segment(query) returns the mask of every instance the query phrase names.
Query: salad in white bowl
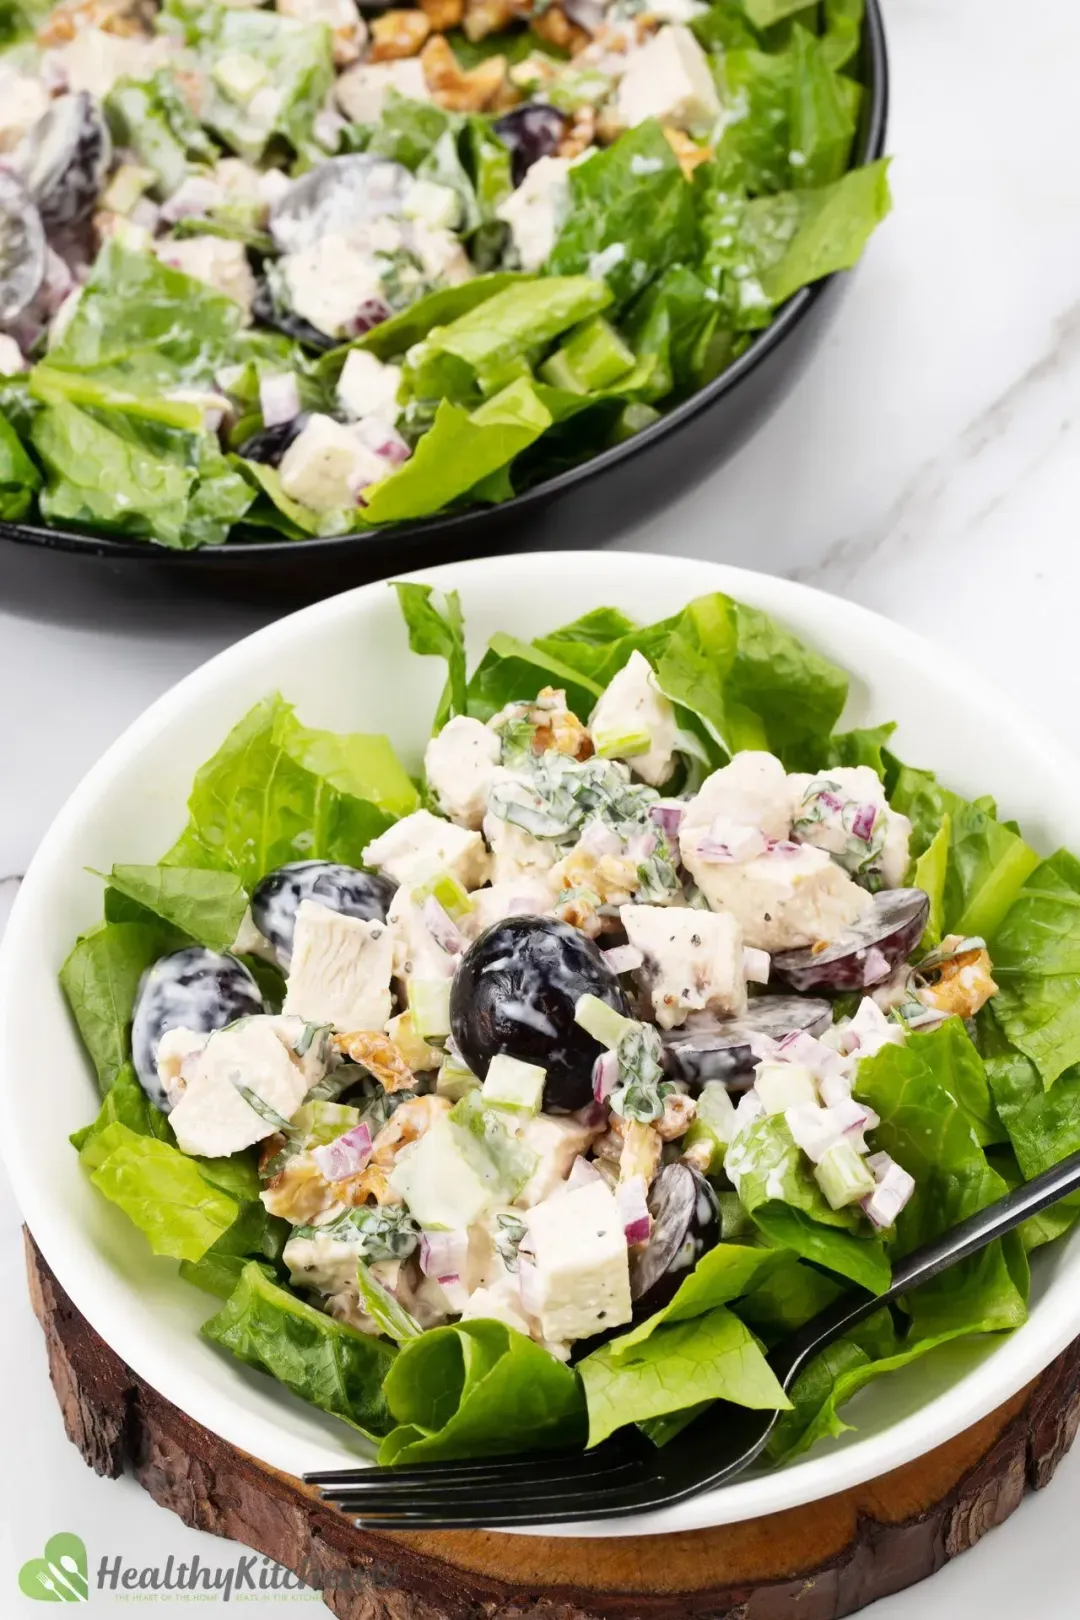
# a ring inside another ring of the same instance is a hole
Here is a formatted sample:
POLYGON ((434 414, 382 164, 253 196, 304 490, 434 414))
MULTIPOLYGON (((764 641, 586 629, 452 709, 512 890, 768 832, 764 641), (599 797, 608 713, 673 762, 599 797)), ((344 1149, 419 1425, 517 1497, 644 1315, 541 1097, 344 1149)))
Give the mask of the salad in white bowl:
POLYGON ((1072 1015, 1080 866, 1064 851, 1043 862, 990 799, 967 800, 890 752, 891 727, 837 731, 849 684, 843 671, 763 612, 713 592, 651 626, 604 607, 529 643, 498 633, 470 675, 457 593, 397 585, 413 651, 445 657, 449 669, 419 781, 410 778, 385 737, 311 730, 275 695, 242 718, 195 778, 186 829, 158 865, 116 865, 107 876, 104 920, 75 943, 61 980, 105 1094, 97 1119, 73 1138, 90 1179, 192 1283, 220 1297, 204 1335, 367 1435, 391 1464, 599 1440, 631 1423, 660 1443, 717 1402, 784 1409, 771 1455, 778 1462, 843 1429, 838 1407, 862 1385, 952 1339, 1016 1328, 1027 1316, 1029 1251, 1066 1231, 1076 1212, 1061 1206, 877 1316, 806 1371, 786 1400, 765 1351, 847 1288, 883 1292, 893 1261, 1072 1151, 1080 1138, 1072 1015))

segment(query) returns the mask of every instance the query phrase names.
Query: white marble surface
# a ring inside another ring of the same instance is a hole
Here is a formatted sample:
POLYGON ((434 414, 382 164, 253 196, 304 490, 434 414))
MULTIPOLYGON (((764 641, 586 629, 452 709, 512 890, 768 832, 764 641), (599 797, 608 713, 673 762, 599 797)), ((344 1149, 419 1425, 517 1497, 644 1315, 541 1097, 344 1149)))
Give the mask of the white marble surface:
MULTIPOLYGON (((1080 11, 1068 0, 1042 0, 1036 20, 1004 0, 886 0, 893 73, 894 214, 877 236, 823 349, 795 392, 757 438, 711 480, 621 542, 631 548, 682 552, 785 573, 870 605, 967 653, 973 677, 1006 681, 1070 744, 1080 748, 1072 675, 1079 562, 1080 462, 1076 445, 1080 378, 1080 226, 1075 65, 1080 56, 1080 11)), ((151 600, 105 585, 71 594, 27 592, 0 553, 0 923, 42 830, 85 768, 153 697, 211 653, 263 621, 261 610, 151 600)), ((16 1568, 61 1527, 82 1532, 94 1558, 106 1550, 147 1562, 171 1552, 224 1564, 227 1550, 161 1513, 132 1484, 97 1481, 65 1443, 20 1277, 17 1212, 0 1186, 0 1279, 11 1305, 0 1342, 0 1382, 19 1396, 6 1413, 11 1443, 0 1484, 0 1612, 35 1612, 15 1589, 16 1568)), ((1080 1454, 1065 1464, 1054 1488, 933 1582, 933 1602, 964 1620, 1010 1616, 1031 1602, 1031 1568, 1039 1569, 1039 1610, 1050 1620, 1075 1614, 1069 1553, 1080 1496, 1080 1454)), ((878 1605, 873 1620, 913 1620, 930 1595, 926 1588, 878 1605)), ((259 1603, 267 1616, 296 1612, 294 1599, 259 1603)))

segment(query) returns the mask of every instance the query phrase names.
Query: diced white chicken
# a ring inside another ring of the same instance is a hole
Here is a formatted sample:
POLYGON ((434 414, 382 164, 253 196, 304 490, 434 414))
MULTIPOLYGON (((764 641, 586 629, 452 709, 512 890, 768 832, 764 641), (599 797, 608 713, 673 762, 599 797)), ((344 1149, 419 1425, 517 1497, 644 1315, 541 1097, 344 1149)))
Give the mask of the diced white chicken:
POLYGON ((479 887, 486 881, 489 863, 483 840, 479 834, 459 827, 425 810, 415 812, 396 823, 363 851, 364 865, 376 868, 399 884, 415 887, 445 871, 468 891, 479 887))
POLYGON ((625 127, 633 127, 650 118, 658 119, 663 125, 690 132, 707 132, 720 115, 720 104, 710 64, 694 35, 683 24, 665 25, 641 48, 631 53, 626 70, 620 80, 616 103, 619 120, 625 127))
POLYGON ((178 1145, 186 1153, 214 1157, 228 1156, 268 1137, 296 1112, 308 1088, 307 1079, 270 1019, 255 1015, 213 1033, 197 1058, 180 1097, 169 1117, 178 1145))
POLYGON ((207 284, 239 304, 249 319, 257 289, 257 285, 242 243, 213 236, 194 236, 189 238, 163 241, 156 246, 157 257, 165 264, 207 284))
POLYGON ((700 853, 699 845, 708 845, 708 828, 680 828, 681 857, 711 909, 732 914, 741 926, 746 945, 772 953, 836 940, 854 923, 867 914, 872 904, 869 894, 855 884, 827 854, 808 845, 782 848, 747 861, 715 861, 700 853))
POLYGON ((305 24, 325 24, 332 34, 334 63, 343 68, 357 61, 368 38, 368 30, 354 0, 277 0, 277 12, 305 24))
POLYGON ((551 252, 568 202, 570 159, 544 155, 530 166, 522 183, 496 209, 497 217, 509 225, 514 247, 523 270, 529 272, 539 270, 551 252))
POLYGON ((427 101, 431 99, 422 64, 416 57, 377 63, 363 64, 350 68, 337 79, 334 92, 338 105, 347 118, 358 124, 369 124, 379 121, 387 94, 392 89, 405 98, 412 100, 427 101))
POLYGON ((418 178, 413 181, 405 195, 402 212, 406 218, 418 221, 434 230, 453 230, 460 222, 462 205, 458 193, 451 187, 426 179, 418 178))
POLYGON ((459 919, 459 926, 467 938, 474 939, 489 927, 511 916, 549 915, 555 903, 556 895, 551 884, 542 877, 526 875, 518 878, 496 883, 471 894, 472 910, 459 919))
POLYGON ((691 1012, 710 1011, 722 1016, 735 1016, 745 1010, 747 998, 744 972, 742 930, 732 914, 679 907, 661 907, 653 905, 625 905, 619 913, 631 945, 641 951, 645 961, 634 977, 650 997, 655 1019, 660 1028, 670 1029, 684 1022, 691 1012))
POLYGON ((158 68, 166 65, 171 47, 166 37, 126 36, 87 26, 79 26, 72 39, 52 52, 71 92, 87 91, 99 100, 103 100, 120 78, 149 79, 158 68))
MULTIPOLYGON (((559 853, 553 840, 536 838, 522 826, 489 808, 483 820, 483 833, 493 855, 492 880, 499 884, 524 877, 543 878, 556 864, 559 853)), ((531 783, 500 766, 493 774, 492 788, 497 789, 500 804, 505 806, 520 805, 524 810, 543 811, 543 800, 531 783)))
POLYGON ((523 1208, 530 1208, 545 1201, 561 1188, 579 1155, 585 1155, 604 1129, 584 1124, 574 1116, 555 1116, 542 1113, 528 1120, 519 1133, 521 1141, 537 1155, 536 1167, 515 1201, 523 1208))
POLYGON ((465 716, 455 716, 428 743, 425 753, 425 768, 428 782, 438 801, 441 810, 452 822, 475 831, 481 828, 500 755, 500 744, 497 734, 478 720, 465 716))
POLYGON ((317 512, 337 512, 355 507, 362 489, 386 475, 388 465, 360 441, 354 429, 316 412, 286 450, 279 467, 282 489, 286 495, 317 512))
POLYGON ((574 1341, 631 1321, 628 1251, 620 1212, 612 1191, 599 1179, 556 1195, 528 1210, 525 1220, 533 1259, 520 1262, 530 1270, 522 1295, 530 1314, 535 1314, 546 1339, 574 1341))
POLYGON ((338 232, 329 232, 299 250, 282 257, 279 266, 291 310, 330 338, 346 338, 356 335, 358 315, 365 304, 385 304, 385 292, 379 266, 366 245, 338 232))
POLYGON ((197 1060, 210 1038, 210 1032, 198 1032, 179 1026, 165 1031, 160 1040, 155 1058, 158 1075, 166 1096, 173 1105, 178 1101, 195 1070, 197 1060))
POLYGON ((626 761, 634 774, 653 786, 661 786, 672 775, 678 726, 674 707, 660 690, 651 663, 636 649, 625 666, 613 677, 590 717, 589 727, 598 755, 626 761))
POLYGON ((459 285, 473 278, 475 271, 460 241, 449 229, 432 229, 421 220, 414 220, 411 226, 408 238, 408 245, 418 258, 425 275, 431 280, 453 285, 459 285))
POLYGON ((479 1288, 469 1297, 461 1316, 461 1320, 489 1319, 498 1321, 528 1337, 532 1336, 530 1322, 524 1310, 515 1278, 505 1276, 492 1285, 479 1288))
POLYGON ((420 905, 416 903, 409 888, 403 885, 396 892, 387 913, 387 922, 393 937, 394 978, 433 980, 450 977, 454 971, 455 959, 434 937, 427 925, 420 905))
POLYGON ((402 376, 402 367, 381 360, 364 350, 354 349, 349 351, 336 387, 337 400, 349 416, 358 420, 375 416, 392 424, 400 413, 398 394, 402 376))
POLYGON ((773 754, 760 751, 745 751, 735 755, 731 762, 705 779, 698 792, 687 804, 680 830, 707 828, 715 821, 739 827, 757 828, 768 839, 787 839, 790 827, 790 791, 783 765, 773 754))
POLYGON ((16 374, 25 369, 26 363, 18 342, 8 334, 0 334, 0 376, 7 376, 16 374))
POLYGON ((293 1014, 283 1014, 265 1015, 267 1024, 291 1053, 305 1080, 305 1090, 308 1091, 324 1077, 329 1066, 331 1054, 329 1025, 293 1014))
POLYGON ((826 850, 851 870, 862 869, 868 863, 880 871, 884 888, 901 886, 908 868, 911 825, 908 818, 888 806, 883 783, 869 766, 831 768, 816 775, 797 773, 788 777, 794 838, 826 850))
POLYGON ((38 75, 23 73, 10 64, 0 62, 0 153, 12 151, 30 128, 50 106, 50 95, 38 75))
POLYGON ((282 1252, 282 1259, 289 1270, 292 1283, 298 1287, 312 1290, 325 1295, 338 1294, 355 1285, 358 1247, 347 1238, 316 1230, 312 1236, 292 1236, 286 1243, 282 1252))
POLYGON ((329 1024, 342 1031, 383 1030, 393 1006, 390 990, 394 937, 386 924, 345 916, 310 900, 303 900, 298 909, 283 1014, 295 1014, 312 1023, 329 1024))

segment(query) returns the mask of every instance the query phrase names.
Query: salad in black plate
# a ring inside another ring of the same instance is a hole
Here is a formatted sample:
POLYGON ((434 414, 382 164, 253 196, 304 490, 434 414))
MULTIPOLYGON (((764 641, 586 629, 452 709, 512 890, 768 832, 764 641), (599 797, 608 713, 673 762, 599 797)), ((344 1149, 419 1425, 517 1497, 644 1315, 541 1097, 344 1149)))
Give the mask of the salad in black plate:
POLYGON ((660 1443, 716 1401, 784 1409, 770 1455, 777 1462, 844 1428, 838 1407, 866 1382, 959 1337, 1009 1330, 1026 1320, 1029 1252, 1069 1229, 1077 1211, 1062 1204, 872 1319, 807 1369, 786 1400, 764 1352, 848 1288, 884 1292, 894 1261, 1075 1150, 1080 1139, 1080 1047, 1073 1010, 1080 985, 1080 863, 1065 851, 1042 861, 989 797, 968 801, 891 753, 891 726, 837 731, 848 689, 844 671, 759 611, 715 593, 650 626, 604 607, 529 643, 499 633, 470 674, 457 594, 397 585, 412 650, 447 659, 448 674, 419 780, 410 779, 386 737, 313 731, 276 695, 243 717, 195 778, 183 832, 158 865, 114 865, 106 883, 103 921, 75 943, 61 980, 104 1092, 99 1116, 73 1139, 92 1182, 190 1282, 220 1298, 205 1337, 373 1439, 389 1463, 597 1441, 631 1423, 660 1443))
POLYGON ((534 4, 532 0, 439 0, 365 17, 354 0, 281 0, 276 9, 206 0, 64 0, 50 10, 22 0, 0 46, 0 517, 145 539, 185 550, 241 537, 335 535, 506 500, 630 437, 730 367, 796 290, 854 262, 889 205, 884 160, 850 167, 864 90, 855 76, 863 0, 669 0, 534 4))

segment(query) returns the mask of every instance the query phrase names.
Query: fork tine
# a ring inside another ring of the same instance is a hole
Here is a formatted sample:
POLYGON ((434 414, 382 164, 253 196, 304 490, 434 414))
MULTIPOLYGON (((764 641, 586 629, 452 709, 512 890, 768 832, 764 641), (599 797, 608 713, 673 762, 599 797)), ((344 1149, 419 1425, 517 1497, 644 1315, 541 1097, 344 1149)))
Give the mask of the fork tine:
POLYGON ((365 1494, 372 1492, 406 1495, 419 1491, 436 1490, 448 1494, 454 1490, 500 1486, 510 1491, 526 1486, 566 1480, 595 1481, 606 1477, 614 1471, 632 1467, 638 1460, 632 1456, 578 1453, 561 1460, 534 1458, 528 1467, 504 1469, 495 1464, 486 1467, 478 1466, 447 1475, 438 1469, 407 1471, 376 1469, 342 1479, 341 1483, 320 1486, 321 1494, 330 1498, 352 1493, 365 1494))
POLYGON ((444 1530, 501 1527, 549 1523, 567 1519, 586 1521, 591 1518, 608 1517, 634 1512, 653 1499, 656 1481, 650 1481, 599 1492, 585 1492, 575 1495, 562 1492, 552 1497, 533 1499, 526 1508, 508 1504, 504 1496, 477 1499, 456 1505, 434 1502, 429 1506, 411 1509, 402 1505, 383 1510, 366 1506, 354 1521, 359 1528, 367 1530, 444 1530))
POLYGON ((431 1481, 401 1489, 391 1482, 362 1489, 342 1487, 323 1492, 325 1499, 346 1510, 377 1511, 396 1509, 398 1505, 424 1507, 435 1502, 470 1503, 476 1500, 522 1502, 538 1498, 548 1498, 555 1492, 562 1496, 587 1494, 641 1482, 647 1475, 642 1465, 630 1462, 616 1464, 607 1471, 581 1479, 569 1471, 530 1480, 520 1480, 509 1486, 496 1479, 481 1485, 449 1488, 431 1481))
POLYGON ((366 1486, 370 1484, 406 1484, 436 1480, 445 1485, 482 1483, 493 1477, 511 1484, 518 1477, 536 1478, 552 1470, 572 1463, 576 1476, 583 1477, 606 1471, 615 1459, 622 1461, 640 1458, 642 1449, 618 1437, 590 1451, 570 1450, 535 1452, 525 1457, 493 1457, 413 1465, 409 1467, 373 1467, 317 1471, 302 1475, 305 1483, 323 1488, 341 1486, 366 1486))

